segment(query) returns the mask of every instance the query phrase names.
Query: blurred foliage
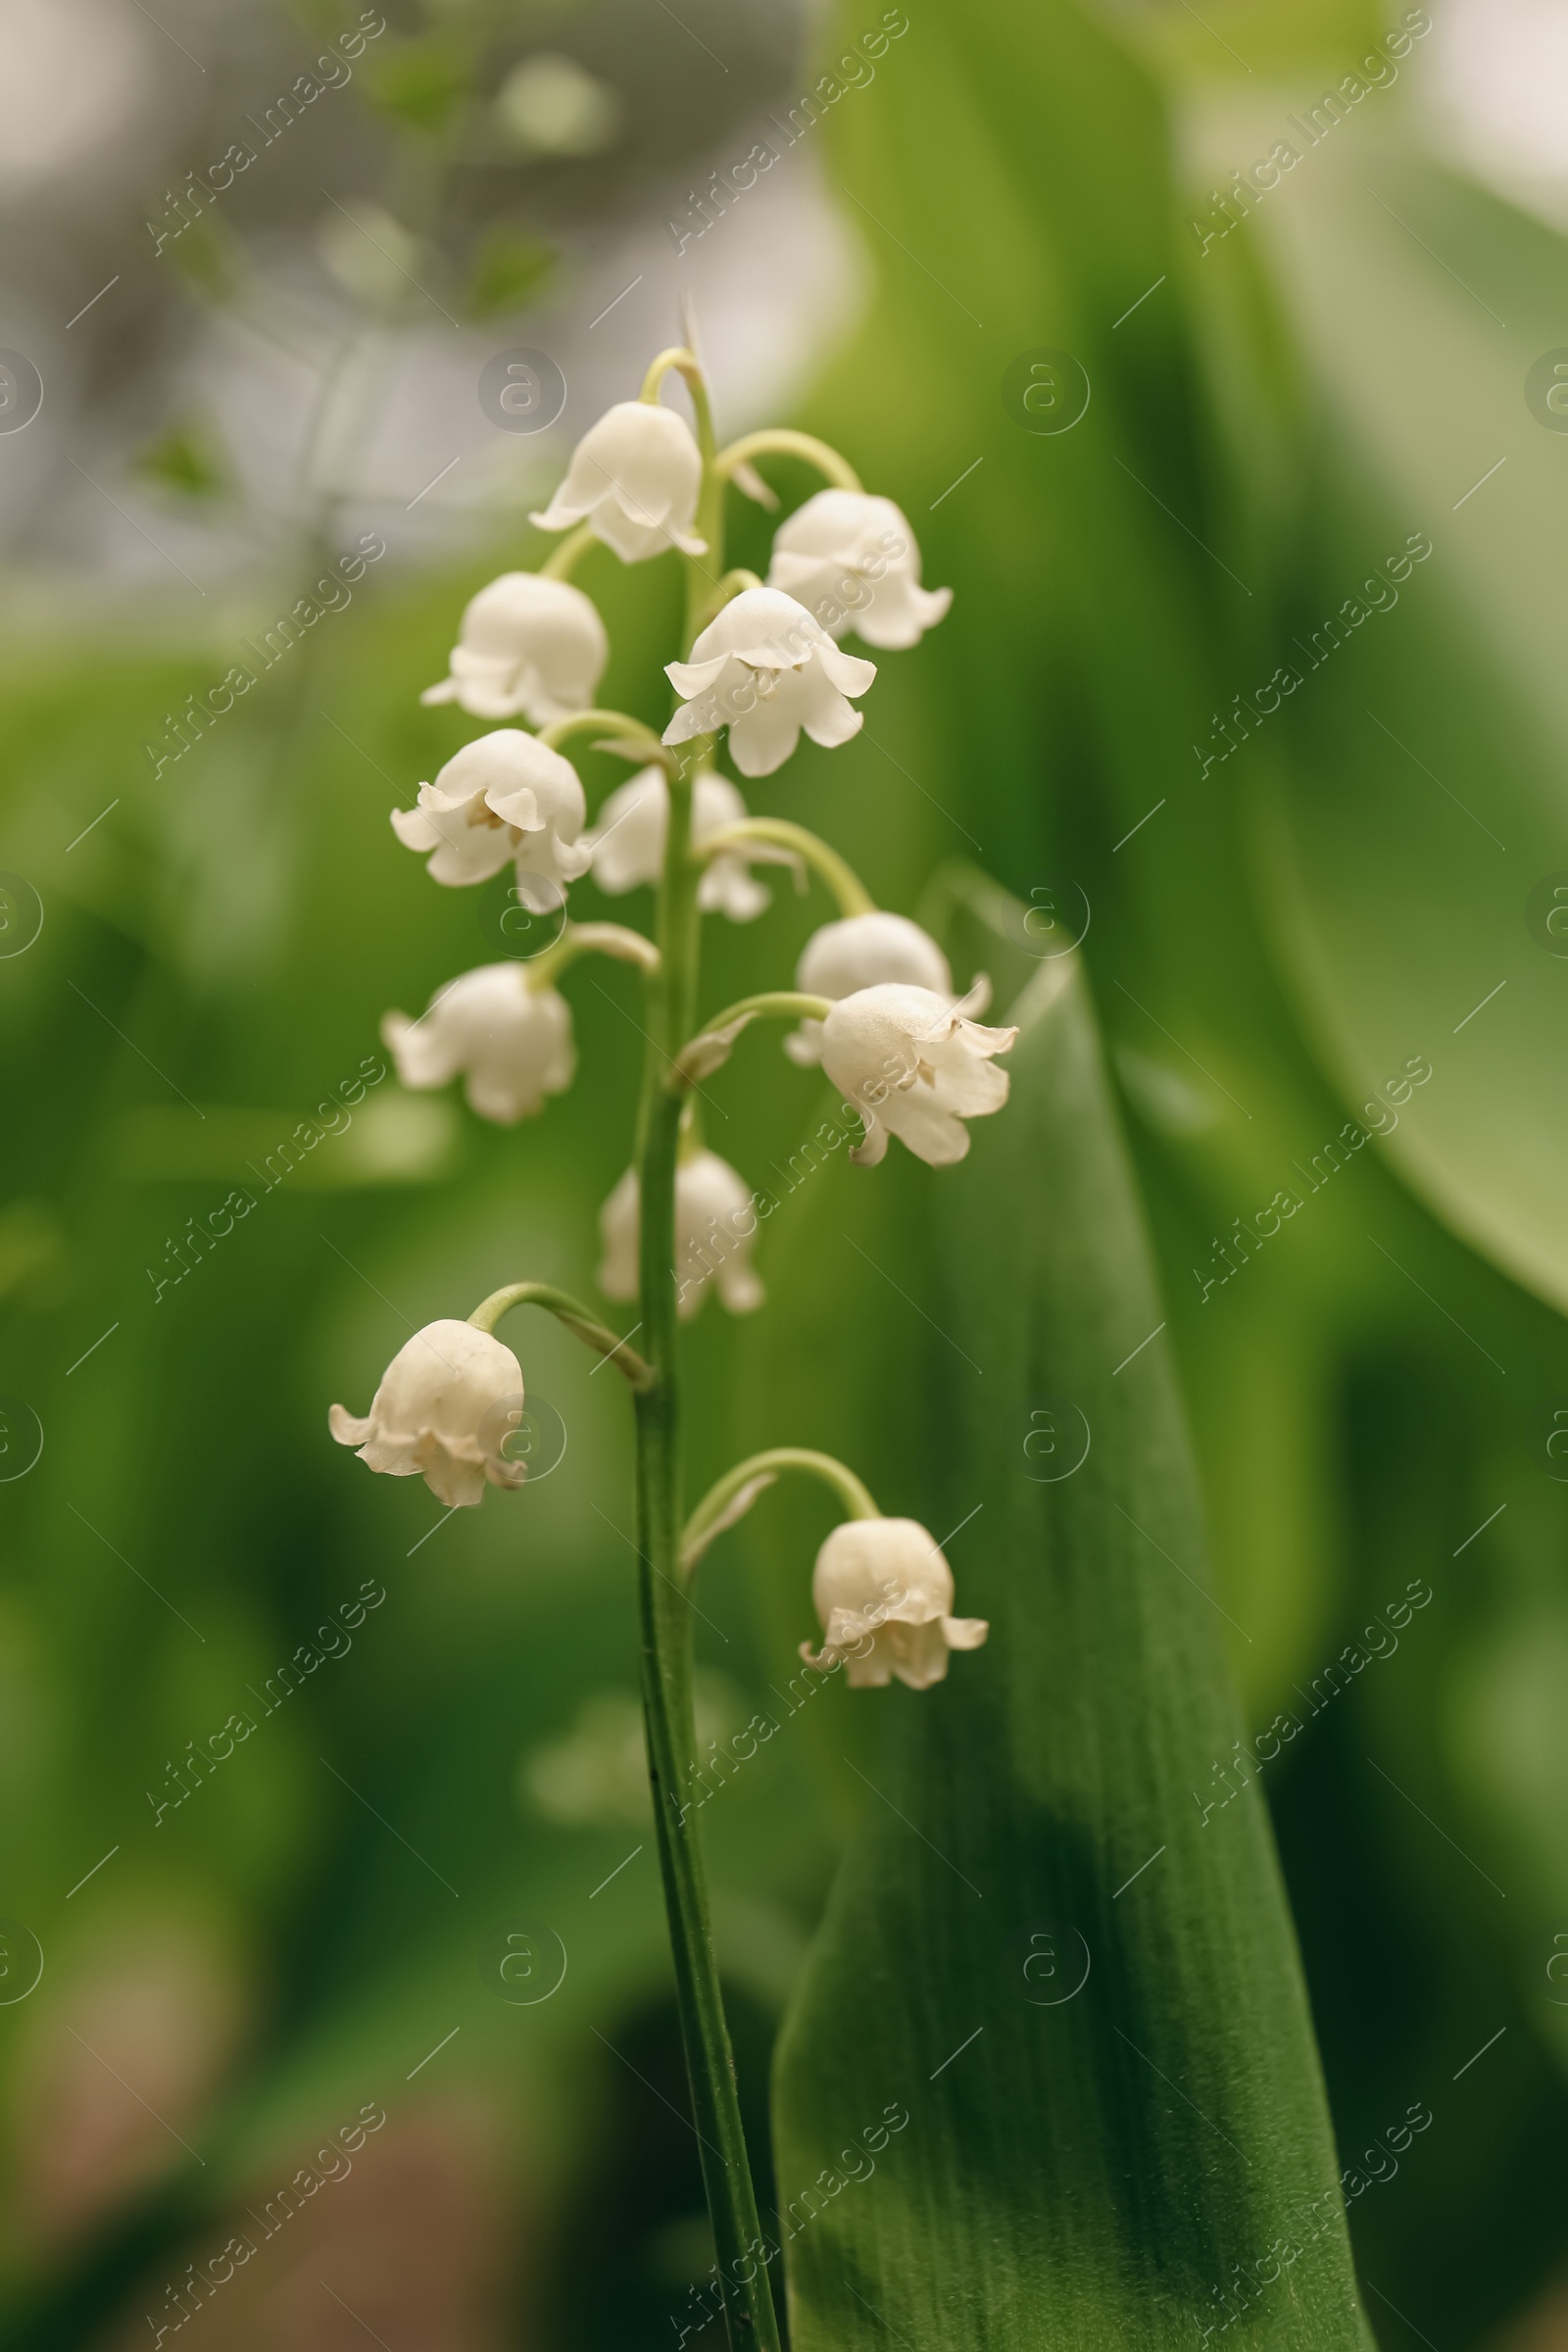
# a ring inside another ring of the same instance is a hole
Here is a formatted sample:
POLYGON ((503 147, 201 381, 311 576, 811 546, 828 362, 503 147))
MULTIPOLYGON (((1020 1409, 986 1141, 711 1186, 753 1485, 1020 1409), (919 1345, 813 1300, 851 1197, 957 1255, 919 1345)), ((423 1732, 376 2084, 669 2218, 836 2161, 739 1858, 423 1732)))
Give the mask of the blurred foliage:
POLYGON ((555 272, 556 256, 552 248, 523 229, 502 222, 488 231, 475 257, 466 296, 465 311, 477 321, 515 313, 543 294, 555 272))
POLYGON ((217 497, 232 487, 231 469, 218 435, 203 418, 174 421, 142 450, 136 461, 136 469, 143 479, 184 498, 200 501, 217 497))

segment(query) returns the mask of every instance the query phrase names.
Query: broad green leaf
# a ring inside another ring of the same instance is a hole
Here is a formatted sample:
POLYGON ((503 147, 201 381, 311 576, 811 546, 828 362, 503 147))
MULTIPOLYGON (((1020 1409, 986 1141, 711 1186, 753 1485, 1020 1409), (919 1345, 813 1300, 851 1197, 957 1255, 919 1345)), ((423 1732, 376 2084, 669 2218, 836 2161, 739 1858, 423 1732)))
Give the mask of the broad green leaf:
POLYGON ((1542 225, 1416 162, 1389 131, 1381 143, 1312 155, 1280 224, 1290 262, 1281 286, 1339 424, 1336 467, 1311 500, 1317 522, 1284 655, 1300 670, 1271 752, 1266 735, 1250 749, 1243 774, 1269 791, 1265 907, 1325 1062, 1354 1109, 1371 1104, 1409 1054, 1427 1055, 1435 1075, 1400 1110, 1388 1152, 1437 1215, 1512 1276, 1560 1308, 1568 1305, 1561 1174, 1568 1135, 1561 1089, 1541 1082, 1559 1051, 1568 969, 1555 900, 1565 856, 1561 758, 1568 722, 1550 559, 1540 517, 1558 491, 1564 441, 1546 426, 1550 361, 1564 340, 1560 319, 1564 240, 1542 225), (1413 530, 1429 537, 1434 553, 1399 584, 1387 580, 1385 562, 1413 530), (1530 369, 1548 366, 1530 406, 1530 369))
POLYGON ((978 1129, 969 1160, 933 1181, 941 1283, 925 1301, 946 1339, 928 1357, 946 1392, 932 1503, 938 1536, 970 1522, 953 1545, 960 1611, 989 1617, 992 1637, 934 1691, 856 1698, 885 1718, 886 1750, 865 1760, 863 1811, 781 2046, 777 2075, 778 2180, 797 2352, 886 2345, 1188 2347, 1230 2318, 1234 2342, 1326 2352, 1370 2342, 1354 2292, 1338 2176, 1303 1987, 1259 1789, 1222 1772, 1243 1728, 1223 1664, 1223 1621, 1208 1592, 1199 1507, 1148 1254, 1081 975, 1067 959, 1046 965, 1019 1002, 1009 1108, 978 1129))

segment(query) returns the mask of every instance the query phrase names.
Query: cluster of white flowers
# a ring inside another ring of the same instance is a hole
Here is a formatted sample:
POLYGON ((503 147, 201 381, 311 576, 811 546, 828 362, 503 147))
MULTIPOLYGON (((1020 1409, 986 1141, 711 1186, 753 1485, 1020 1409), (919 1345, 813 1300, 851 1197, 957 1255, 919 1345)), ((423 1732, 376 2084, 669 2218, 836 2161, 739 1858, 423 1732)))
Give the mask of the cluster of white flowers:
MULTIPOLYGON (((863 723, 857 706, 877 677, 876 663, 843 649, 852 632, 877 651, 913 647, 948 612, 952 592, 921 585, 920 555, 906 519, 893 501, 837 484, 811 497, 777 529, 766 584, 746 573, 719 580, 687 659, 666 665, 679 702, 662 745, 725 737, 732 765, 747 779, 772 774, 793 755, 803 731, 824 748, 850 742, 863 723)), ((610 651, 604 623, 589 597, 563 575, 587 535, 635 564, 674 549, 700 561, 705 459, 688 424, 656 396, 614 405, 577 443, 564 481, 533 522, 550 532, 577 531, 544 573, 505 572, 469 601, 446 677, 422 695, 481 720, 524 723, 562 740, 603 719, 604 748, 634 757, 661 748, 637 723, 593 709, 610 651)), ((980 1026, 989 985, 982 978, 960 999, 937 942, 907 917, 880 910, 852 912, 821 926, 798 959, 799 993, 819 1004, 784 1041, 798 1063, 818 1065, 860 1114, 860 1164, 875 1164, 893 1134, 934 1166, 961 1159, 970 1146, 965 1121, 1001 1109, 1007 1077, 995 1065, 1017 1032, 980 1026)), ((670 789, 660 758, 609 795, 590 826, 581 780, 572 762, 542 734, 502 722, 467 744, 395 811, 395 833, 447 887, 480 883, 514 868, 528 903, 564 908, 569 887, 591 872, 597 887, 616 897, 661 880, 668 828, 670 789)), ((562 944, 529 960, 486 965, 456 978, 418 1019, 388 1013, 382 1031, 404 1084, 412 1089, 462 1082, 481 1118, 512 1124, 572 1084, 576 1059, 568 1004, 554 984, 572 927, 562 944)), ((442 1321, 412 1340, 388 1369, 366 1419, 333 1406, 331 1432, 377 1470, 423 1476, 444 1501, 476 1503, 486 1484, 517 1485, 522 1474, 482 1432, 509 1425, 502 1403, 520 1411, 522 1378, 515 1357, 483 1330, 442 1321)), ((816 1568, 813 1596, 826 1634, 813 1664, 844 1662, 852 1684, 886 1683, 892 1675, 918 1689, 945 1675, 948 1651, 984 1639, 985 1625, 950 1615, 953 1576, 927 1532, 906 1520, 855 1518, 824 1544, 816 1568)), ((680 1314, 694 1314, 710 1285, 729 1312, 746 1313, 763 1302, 749 1234, 736 1238, 752 1197, 742 1177, 693 1136, 683 1141, 675 1193, 675 1271, 680 1314)), ((740 789, 705 763, 692 778, 692 849, 702 863, 698 902, 702 910, 749 923, 770 903, 753 868, 766 862, 800 864, 787 837, 810 839, 777 820, 751 824, 740 789)), ((609 1298, 638 1295, 639 1179, 629 1168, 603 1207, 600 1288, 609 1298)), ((746 466, 733 467, 741 486, 765 494, 746 466)))

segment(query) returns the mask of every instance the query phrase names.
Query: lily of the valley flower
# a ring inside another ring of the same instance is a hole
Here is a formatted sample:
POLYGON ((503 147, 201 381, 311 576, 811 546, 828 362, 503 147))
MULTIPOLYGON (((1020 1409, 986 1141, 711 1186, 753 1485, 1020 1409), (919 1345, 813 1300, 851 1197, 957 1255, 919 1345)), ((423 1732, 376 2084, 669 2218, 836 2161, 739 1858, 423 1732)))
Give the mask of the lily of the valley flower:
MULTIPOLYGON (((701 1306, 710 1277, 726 1310, 738 1315, 761 1306, 766 1293, 751 1262, 758 1222, 751 1191, 734 1168, 712 1152, 702 1149, 677 1167, 675 1194, 675 1268, 678 1314, 689 1320, 701 1306)), ((605 1203, 600 1220, 605 1254, 596 1279, 606 1298, 633 1299, 638 1292, 639 1186, 636 1169, 628 1169, 605 1203)))
POLYGON ((512 860, 518 875, 537 875, 561 888, 586 871, 592 855, 582 837, 587 808, 577 772, 561 754, 519 729, 498 729, 465 746, 441 769, 433 783, 421 783, 415 809, 391 811, 392 825, 404 844, 416 852, 433 851, 427 869, 435 881, 456 886, 487 880, 512 860))
POLYGON ((693 530, 702 477, 702 460, 691 430, 677 413, 658 403, 637 400, 613 405, 589 430, 575 448, 564 479, 546 510, 529 517, 541 529, 557 531, 587 519, 596 536, 628 564, 657 556, 672 545, 693 557, 706 553, 706 544, 693 530))
POLYGON ((405 1087, 419 1090, 439 1088, 463 1074, 466 1101, 477 1114, 496 1123, 512 1124, 542 1109, 546 1096, 566 1091, 575 1073, 575 1057, 570 1011, 565 1000, 552 987, 531 985, 526 964, 504 962, 473 969, 438 992, 426 1012, 416 1021, 397 1010, 386 1014, 380 1031, 405 1087))
POLYGON ((860 1688, 886 1686, 894 1676, 916 1690, 946 1679, 950 1650, 978 1648, 988 1637, 988 1622, 951 1616, 955 1588, 951 1567, 929 1532, 911 1519, 879 1517, 845 1521, 833 1530, 820 1548, 813 1571, 812 1599, 824 1631, 823 1648, 813 1653, 809 1643, 800 1644, 800 1655, 821 1672, 842 1664, 849 1684, 860 1688))
POLYGON ((864 694, 876 676, 876 664, 845 654, 803 605, 775 588, 752 588, 738 593, 697 638, 688 661, 666 664, 666 673, 685 700, 662 737, 670 746, 728 725, 731 755, 743 774, 756 777, 773 772, 794 753, 802 728, 818 744, 830 748, 852 739, 864 720, 846 698, 864 694))
MULTIPOLYGON (((948 960, 935 940, 911 919, 880 909, 840 919, 819 928, 807 943, 797 965, 797 986, 802 992, 838 1000, 879 984, 900 983, 921 987, 951 1001, 954 989, 948 960)), ((807 1020, 784 1040, 786 1052, 804 1067, 821 1060, 821 1021, 807 1020)), ((985 1010, 972 988, 965 1010, 985 1010)))
POLYGON ((992 1057, 1010 1050, 1018 1029, 986 1027, 965 1018, 948 999, 920 986, 886 984, 863 989, 834 1004, 822 1023, 821 1057, 827 1076, 861 1112, 865 1139, 850 1155, 860 1164, 874 1165, 884 1157, 890 1132, 930 1165, 951 1165, 966 1156, 971 1141, 961 1120, 1001 1110, 1008 1096, 1008 1076, 995 1068, 992 1057))
POLYGON ((454 702, 476 717, 495 719, 523 715, 539 727, 591 706, 609 655, 608 636, 592 601, 571 583, 529 572, 508 572, 487 585, 466 606, 460 626, 460 641, 450 657, 450 677, 424 691, 419 700, 427 706, 454 702))
POLYGON ((768 584, 800 600, 836 639, 853 630, 866 643, 883 650, 909 648, 944 617, 952 603, 952 589, 925 591, 920 584, 920 554, 907 520, 891 499, 831 487, 808 499, 776 533, 768 584))
POLYGON ((371 1470, 401 1477, 422 1474, 431 1491, 449 1506, 479 1504, 486 1484, 513 1489, 522 1484, 526 1466, 509 1460, 499 1448, 522 1404, 523 1385, 518 1359, 500 1342, 464 1321, 442 1318, 421 1330, 400 1349, 380 1381, 368 1416, 360 1419, 335 1402, 329 1409, 329 1430, 339 1444, 355 1447, 371 1470))
MULTIPOLYGON (((650 764, 612 792, 603 806, 595 831, 587 837, 593 855, 594 878, 608 895, 621 895, 641 885, 658 883, 662 875, 668 816, 668 790, 663 768, 650 764)), ((735 922, 751 921, 769 906, 769 894, 752 875, 746 855, 724 851, 708 861, 699 886, 698 905, 705 911, 719 911, 735 922)), ((748 810, 738 790, 727 778, 707 771, 695 777, 691 830, 694 846, 745 819, 748 810)), ((760 861, 788 861, 788 854, 760 848, 747 854, 760 861)))

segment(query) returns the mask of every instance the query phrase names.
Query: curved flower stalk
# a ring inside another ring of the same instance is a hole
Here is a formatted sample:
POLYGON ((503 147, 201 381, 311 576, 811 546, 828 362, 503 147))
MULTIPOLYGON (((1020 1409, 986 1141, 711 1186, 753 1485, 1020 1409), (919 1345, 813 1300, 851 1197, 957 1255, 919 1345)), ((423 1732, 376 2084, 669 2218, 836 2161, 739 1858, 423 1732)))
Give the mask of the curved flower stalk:
POLYGON ((510 1126, 573 1081, 575 1054, 560 974, 578 954, 608 952, 638 967, 646 1040, 633 1161, 604 1207, 601 1289, 638 1310, 625 1340, 565 1293, 529 1281, 499 1290, 466 1320, 434 1322, 398 1351, 364 1417, 332 1407, 331 1434, 377 1471, 424 1479, 452 1505, 525 1483, 506 1445, 523 1410, 522 1364, 493 1334, 513 1305, 543 1307, 627 1379, 636 1420, 637 1602, 649 1771, 681 2021, 730 2352, 776 2352, 779 2343, 712 1944, 695 1788, 692 1620, 685 1588, 702 1554, 782 1471, 825 1480, 847 1514, 819 1550, 811 1583, 823 1639, 803 1654, 857 1687, 941 1681, 953 1650, 979 1646, 989 1629, 955 1614, 952 1571, 917 1521, 885 1518, 854 1472, 826 1455, 782 1446, 736 1466, 683 1522, 680 1331, 711 1289, 732 1313, 761 1308, 755 1201, 743 1174, 701 1145, 691 1096, 759 1017, 798 1023, 787 1050, 823 1070, 862 1111, 861 1162, 883 1157, 890 1133, 936 1166, 968 1150, 967 1120, 1002 1108, 1008 1081, 995 1065, 1016 1032, 980 1027, 984 983, 958 1004, 941 946, 904 916, 883 909, 831 845, 779 815, 753 814, 717 763, 720 742, 742 776, 773 774, 806 733, 826 748, 850 742, 876 668, 835 642, 852 626, 879 648, 909 646, 946 612, 949 592, 923 590, 914 539, 897 507, 866 492, 842 456, 805 434, 771 428, 717 449, 703 367, 688 347, 656 356, 636 400, 617 404, 582 439, 539 525, 564 535, 538 574, 504 573, 466 609, 448 678, 425 694, 477 717, 528 717, 539 733, 504 726, 467 744, 392 822, 440 884, 480 882, 511 864, 562 901, 588 868, 612 895, 656 884, 653 939, 615 924, 568 922, 558 943, 530 961, 484 966, 448 984, 418 1020, 389 1013, 384 1033, 406 1085, 432 1088, 460 1078, 477 1114, 510 1126), (607 652, 599 616, 566 575, 596 541, 635 564, 677 550, 686 564, 685 629, 666 672, 679 701, 662 734, 640 718, 593 706, 607 652), (698 1002, 704 913, 750 922, 767 903, 753 866, 782 860, 826 885, 837 912, 806 946, 795 989, 763 989, 706 1018, 698 1002), (808 461, 829 485, 779 529, 768 585, 724 564, 726 486, 777 505, 752 461, 776 453, 808 461), (588 828, 583 788, 564 747, 580 742, 638 763, 588 828), (662 400, 670 373, 683 378, 694 424, 662 400))
POLYGON ((950 1651, 979 1648, 990 1634, 986 1620, 960 1619, 951 1613, 956 1589, 950 1565, 929 1531, 911 1519, 883 1517, 862 1482, 832 1456, 801 1448, 776 1448, 748 1458, 718 1481, 689 1519, 682 1541, 682 1567, 689 1583, 702 1556, 720 1534, 737 1523, 782 1471, 801 1471, 831 1487, 849 1514, 819 1547, 812 1575, 812 1598, 826 1638, 818 1650, 802 1642, 799 1654, 815 1670, 828 1673, 842 1666, 851 1688, 884 1687, 894 1678, 918 1690, 946 1678, 950 1651))

